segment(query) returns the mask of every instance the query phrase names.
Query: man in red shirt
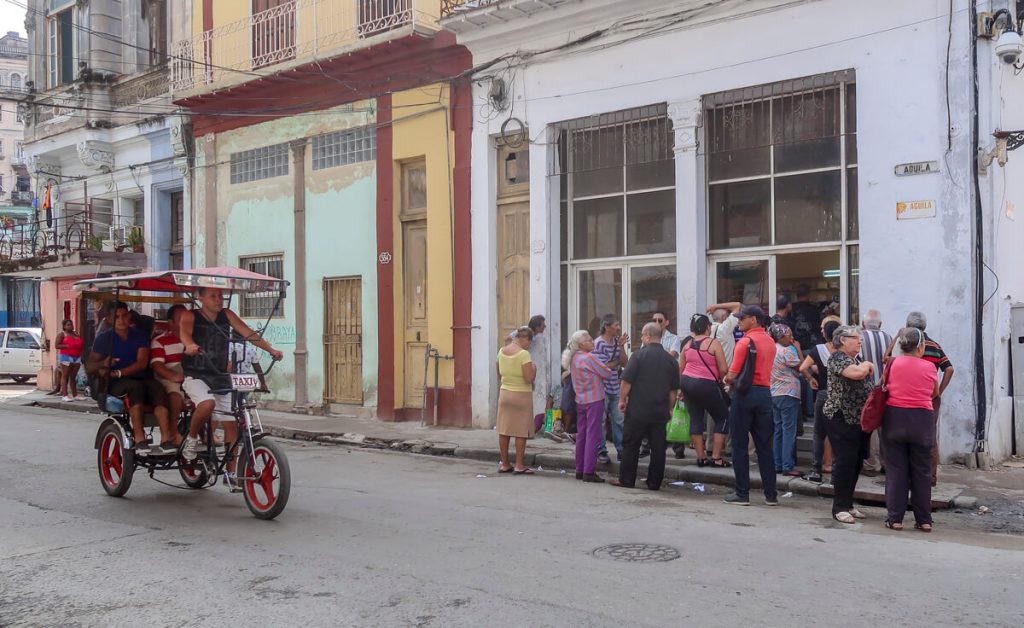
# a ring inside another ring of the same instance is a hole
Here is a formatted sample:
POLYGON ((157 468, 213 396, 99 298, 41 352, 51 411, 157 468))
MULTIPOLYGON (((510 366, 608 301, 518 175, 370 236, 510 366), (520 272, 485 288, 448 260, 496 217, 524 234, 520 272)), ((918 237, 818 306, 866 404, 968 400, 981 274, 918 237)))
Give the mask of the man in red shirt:
POLYGON ((737 342, 732 362, 723 382, 732 386, 733 392, 730 410, 730 427, 736 492, 723 501, 736 505, 749 505, 750 478, 749 471, 748 434, 753 437, 765 498, 765 504, 771 506, 778 505, 772 446, 774 428, 770 390, 771 372, 776 350, 775 343, 762 327, 762 322, 767 317, 759 306, 746 305, 736 315, 739 320, 739 328, 745 336, 737 342), (750 373, 747 362, 752 343, 756 354, 750 373))

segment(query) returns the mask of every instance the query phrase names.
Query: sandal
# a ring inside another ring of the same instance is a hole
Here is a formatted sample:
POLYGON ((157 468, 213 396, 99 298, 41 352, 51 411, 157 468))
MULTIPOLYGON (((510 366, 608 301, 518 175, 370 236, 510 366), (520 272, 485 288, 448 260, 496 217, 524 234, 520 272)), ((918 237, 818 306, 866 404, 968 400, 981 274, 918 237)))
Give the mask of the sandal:
POLYGON ((506 468, 499 467, 498 473, 503 474, 511 473, 514 471, 514 467, 510 466, 506 468))
POLYGON ((915 529, 923 532, 928 533, 932 532, 932 524, 928 523, 915 523, 914 527, 915 529))
POLYGON ((856 523, 856 520, 850 512, 845 511, 841 511, 841 512, 833 514, 833 518, 838 521, 845 524, 852 524, 856 523))
POLYGON ((534 470, 530 468, 525 468, 521 470, 514 470, 511 472, 515 475, 531 475, 535 474, 534 470))
POLYGON ((712 458, 711 461, 712 466, 723 468, 727 468, 732 466, 731 463, 721 458, 712 458))
POLYGON ((903 530, 903 522, 892 522, 887 519, 884 523, 885 527, 892 530, 899 531, 903 530))
POLYGON ((701 468, 711 465, 711 460, 706 457, 698 458, 696 461, 697 466, 701 468))
POLYGON ((849 510, 849 512, 854 518, 859 519, 865 519, 867 516, 858 509, 854 508, 849 510))

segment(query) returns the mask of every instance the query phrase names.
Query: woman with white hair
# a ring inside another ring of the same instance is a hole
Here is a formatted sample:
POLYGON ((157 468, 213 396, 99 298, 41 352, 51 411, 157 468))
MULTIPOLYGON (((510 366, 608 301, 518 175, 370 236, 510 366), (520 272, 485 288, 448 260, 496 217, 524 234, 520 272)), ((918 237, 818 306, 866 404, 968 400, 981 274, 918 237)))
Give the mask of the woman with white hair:
POLYGON ((860 418, 862 409, 872 388, 873 363, 866 361, 858 361, 861 345, 860 331, 854 326, 841 326, 834 332, 833 341, 836 350, 829 358, 827 365, 827 398, 823 409, 828 425, 827 431, 833 452, 833 467, 832 476, 834 491, 832 514, 835 519, 846 524, 851 524, 865 516, 854 507, 853 498, 857 482, 864 460, 868 455, 869 435, 861 430, 860 418))
POLYGON ((576 469, 576 479, 587 482, 604 483, 604 479, 595 473, 603 431, 602 426, 605 404, 605 381, 617 375, 592 353, 594 346, 594 341, 587 330, 579 330, 573 333, 562 356, 562 367, 569 371, 574 389, 577 409, 577 431, 575 461, 576 469))

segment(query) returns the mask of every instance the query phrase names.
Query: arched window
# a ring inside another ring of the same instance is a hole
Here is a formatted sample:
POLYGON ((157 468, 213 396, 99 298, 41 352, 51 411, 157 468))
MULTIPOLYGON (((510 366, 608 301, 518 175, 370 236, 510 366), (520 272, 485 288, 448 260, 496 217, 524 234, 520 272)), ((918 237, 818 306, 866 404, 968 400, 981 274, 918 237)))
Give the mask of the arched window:
POLYGON ((22 79, 20 75, 16 73, 12 73, 10 76, 10 87, 13 89, 21 89, 22 85, 22 79))

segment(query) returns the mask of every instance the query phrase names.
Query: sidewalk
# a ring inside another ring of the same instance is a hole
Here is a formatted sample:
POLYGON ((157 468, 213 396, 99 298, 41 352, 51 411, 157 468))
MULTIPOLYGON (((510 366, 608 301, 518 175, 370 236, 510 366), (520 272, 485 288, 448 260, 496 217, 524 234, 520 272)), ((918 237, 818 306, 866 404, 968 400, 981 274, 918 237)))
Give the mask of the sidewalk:
MULTIPOLYGON (((395 423, 357 417, 315 416, 260 410, 260 416, 267 431, 278 437, 371 448, 388 449, 419 454, 478 460, 496 465, 499 457, 496 432, 492 429, 462 429, 423 427, 417 422, 395 423)), ((1009 463, 1020 467, 998 467, 989 471, 974 471, 958 465, 940 466, 938 487, 933 490, 933 509, 975 508, 981 500, 994 492, 1024 503, 1024 467, 1023 463, 1009 463)), ((734 483, 733 469, 696 467, 693 450, 687 450, 687 459, 677 460, 669 453, 665 476, 666 480, 733 487, 734 483)), ((574 445, 569 442, 558 444, 538 435, 528 442, 526 460, 528 466, 570 470, 575 468, 574 445)), ((40 392, 30 392, 9 402, 18 405, 36 405, 71 411, 99 413, 94 401, 66 402, 40 392)), ((820 485, 795 478, 776 476, 779 494, 788 492, 808 496, 832 496, 832 485, 820 485)), ((861 475, 855 495, 859 501, 884 504, 884 476, 872 478, 861 475)), ((618 462, 597 469, 603 474, 613 476, 618 472, 618 462)), ((755 465, 751 471, 751 489, 760 489, 761 482, 755 465)), ((641 460, 638 478, 646 474, 646 461, 641 460)))

